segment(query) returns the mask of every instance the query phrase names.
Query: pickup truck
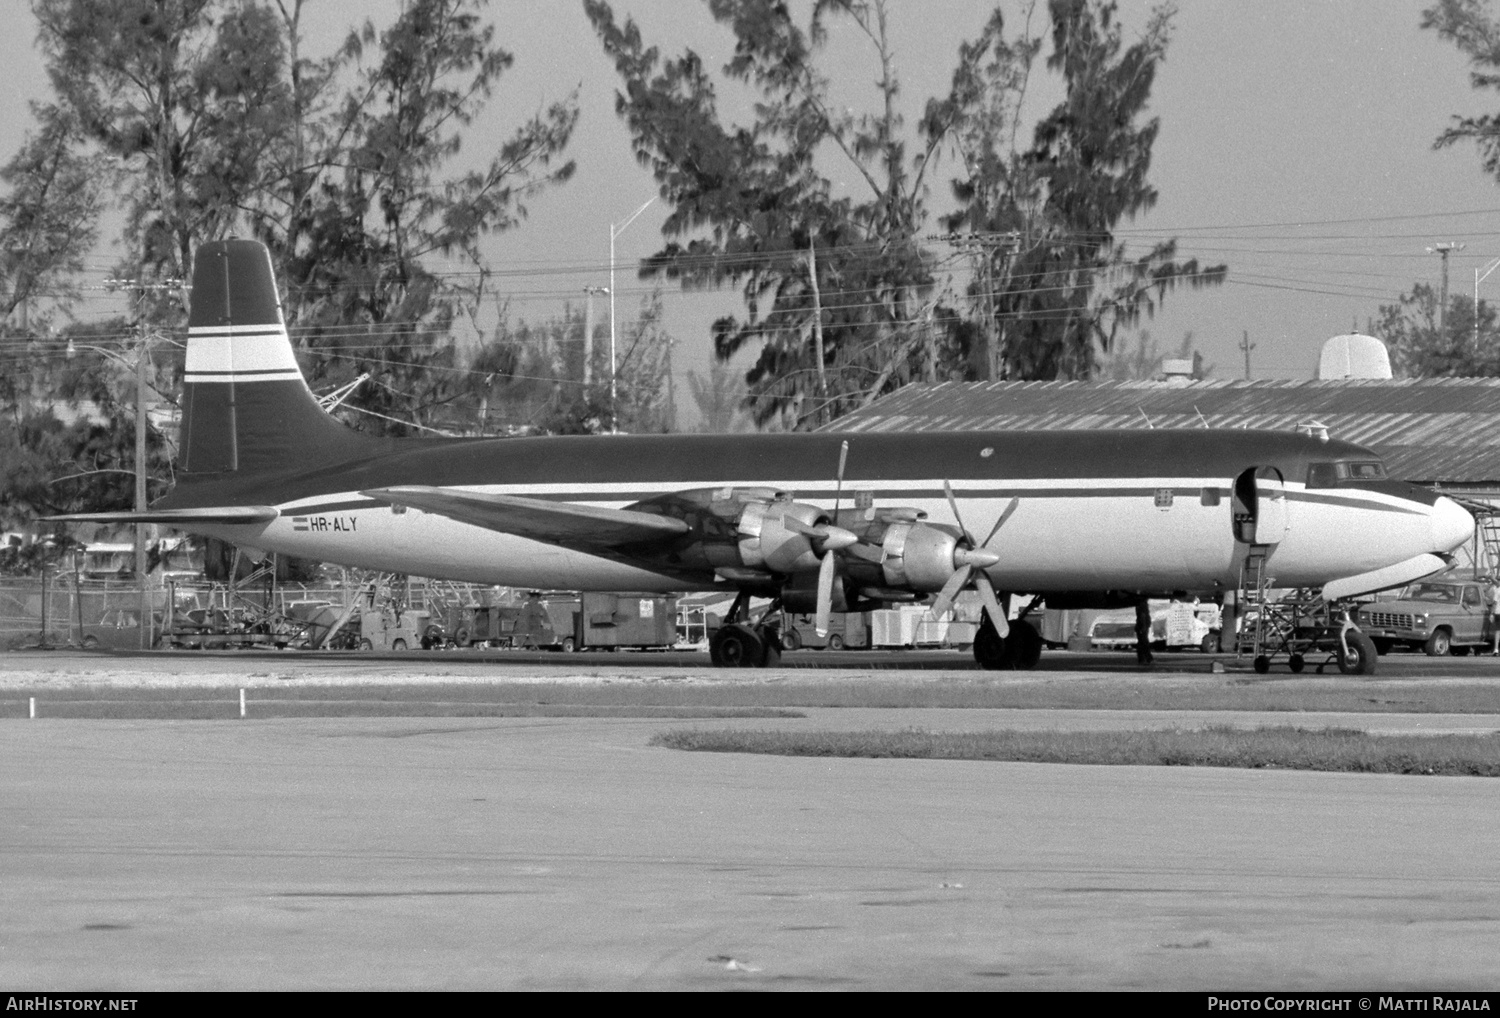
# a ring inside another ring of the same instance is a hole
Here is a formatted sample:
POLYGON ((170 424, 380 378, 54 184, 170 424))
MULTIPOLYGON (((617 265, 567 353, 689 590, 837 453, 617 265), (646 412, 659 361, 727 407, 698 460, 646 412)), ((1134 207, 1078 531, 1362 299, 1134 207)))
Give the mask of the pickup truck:
POLYGON ((1378 653, 1383 654, 1398 645, 1424 650, 1430 656, 1443 656, 1451 653, 1468 654, 1472 648, 1489 646, 1491 638, 1488 627, 1490 607, 1485 600, 1484 582, 1434 579, 1417 583, 1404 590, 1397 599, 1371 602, 1357 609, 1355 625, 1372 639, 1378 653))

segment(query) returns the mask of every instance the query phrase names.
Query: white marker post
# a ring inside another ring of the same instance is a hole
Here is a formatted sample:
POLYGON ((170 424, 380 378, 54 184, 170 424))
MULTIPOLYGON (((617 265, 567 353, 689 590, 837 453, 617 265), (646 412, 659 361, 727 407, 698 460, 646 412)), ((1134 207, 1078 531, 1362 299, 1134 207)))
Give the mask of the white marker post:
POLYGON ((246 717, 246 698, 244 688, 240 688, 239 693, 239 710, 241 719, 246 717))
POLYGON ((36 705, 35 696, 29 698, 29 717, 34 720, 36 717, 36 705))

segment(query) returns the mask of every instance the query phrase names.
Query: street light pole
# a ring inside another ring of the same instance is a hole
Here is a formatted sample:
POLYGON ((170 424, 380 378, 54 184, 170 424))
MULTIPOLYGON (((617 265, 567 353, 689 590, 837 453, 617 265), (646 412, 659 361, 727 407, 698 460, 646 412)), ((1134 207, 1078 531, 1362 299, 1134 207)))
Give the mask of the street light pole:
POLYGON ((1500 268, 1500 257, 1489 262, 1483 269, 1475 269, 1474 294, 1473 332, 1474 349, 1477 355, 1479 348, 1479 284, 1493 272, 1496 268, 1500 268))
POLYGON ((1441 242, 1426 249, 1428 253, 1436 253, 1440 255, 1442 262, 1442 274, 1441 293, 1439 311, 1439 335, 1445 343, 1447 339, 1446 324, 1446 308, 1448 297, 1449 269, 1449 256, 1452 252, 1464 250, 1465 245, 1451 242, 1441 242))
POLYGON ((655 201, 654 197, 649 199, 625 220, 620 223, 610 225, 610 280, 609 284, 610 316, 610 398, 611 432, 616 432, 618 423, 617 406, 617 377, 616 354, 617 348, 616 325, 615 242, 617 237, 655 201))

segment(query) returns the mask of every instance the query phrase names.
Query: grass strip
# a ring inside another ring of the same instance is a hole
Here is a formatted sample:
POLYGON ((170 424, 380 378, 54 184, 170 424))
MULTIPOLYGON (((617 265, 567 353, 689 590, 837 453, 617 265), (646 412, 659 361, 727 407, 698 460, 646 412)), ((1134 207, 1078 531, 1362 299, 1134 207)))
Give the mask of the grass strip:
POLYGON ((1131 730, 1085 732, 997 730, 973 732, 948 732, 907 729, 892 731, 672 730, 654 736, 650 744, 680 750, 802 756, 970 760, 1116 765, 1199 766, 1432 775, 1500 776, 1500 735, 1375 735, 1355 729, 1309 729, 1290 727, 1239 728, 1218 726, 1201 729, 1131 730))

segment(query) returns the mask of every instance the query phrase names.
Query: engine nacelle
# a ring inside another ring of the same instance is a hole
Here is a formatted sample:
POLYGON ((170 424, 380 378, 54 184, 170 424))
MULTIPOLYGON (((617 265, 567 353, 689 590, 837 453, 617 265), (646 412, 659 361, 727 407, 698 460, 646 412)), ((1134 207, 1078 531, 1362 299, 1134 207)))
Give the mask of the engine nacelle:
POLYGON ((960 547, 963 535, 954 527, 923 522, 897 522, 887 527, 882 538, 882 569, 886 586, 932 593, 941 589, 956 572, 955 553, 960 547))
POLYGON ((819 559, 808 536, 787 527, 785 521, 791 518, 809 527, 828 522, 826 512, 816 506, 792 502, 746 503, 736 525, 740 536, 738 545, 741 561, 747 567, 785 574, 818 570, 819 559))

